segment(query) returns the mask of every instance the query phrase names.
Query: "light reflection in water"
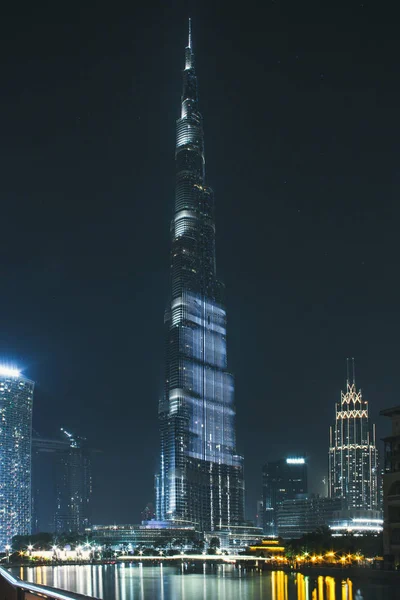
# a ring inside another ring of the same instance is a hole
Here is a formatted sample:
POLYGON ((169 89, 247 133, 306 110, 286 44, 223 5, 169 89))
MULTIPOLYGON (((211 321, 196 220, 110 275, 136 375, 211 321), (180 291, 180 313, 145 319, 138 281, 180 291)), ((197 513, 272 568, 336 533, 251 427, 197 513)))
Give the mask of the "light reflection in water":
POLYGON ((122 576, 121 576, 118 578, 120 582, 121 588, 121 600, 126 600, 126 579, 125 564, 123 563, 121 564, 122 572, 122 576))
POLYGON ((262 572, 226 565, 212 566, 201 564, 192 571, 184 565, 172 566, 164 565, 150 566, 134 563, 136 564, 63 566, 23 567, 15 570, 15 574, 28 581, 69 590, 104 600, 263 600, 358 600, 362 598, 369 600, 379 597, 391 600, 395 598, 395 592, 387 594, 373 581, 363 584, 359 592, 360 583, 356 584, 354 597, 352 580, 329 576, 311 576, 300 573, 287 573, 283 571, 262 572), (381 592, 374 596, 373 589, 375 584, 381 592))
MULTIPOLYGON (((334 578, 330 576, 325 577, 321 576, 314 580, 297 572, 296 578, 297 596, 297 600, 353 600, 352 581, 348 579, 341 581, 341 588, 340 596, 336 594, 336 582, 334 578)), ((284 588, 275 583, 276 592, 272 591, 272 600, 287 600, 288 597, 287 586, 283 592, 284 588)), ((277 572, 275 576, 272 576, 272 582, 277 581, 280 575, 287 577, 283 572, 277 572)))
POLYGON ((163 564, 161 561, 160 566, 160 600, 164 600, 164 577, 163 568, 163 564))
POLYGON ((317 581, 318 587, 318 600, 324 600, 324 578, 321 576, 319 576, 317 581))
POLYGON ((328 600, 336 600, 335 587, 335 580, 333 577, 329 576, 325 578, 326 585, 327 599, 328 600))
POLYGON ((353 584, 351 580, 349 579, 347 579, 348 591, 348 600, 353 600, 353 584))
POLYGON ((307 600, 309 599, 306 599, 305 590, 305 578, 303 574, 301 573, 297 573, 296 581, 297 589, 297 600, 307 600))
MULTIPOLYGON (((288 600, 288 576, 285 572, 281 571, 277 571, 271 573, 271 596, 272 600, 288 600)), ((264 583, 264 576, 262 580, 264 583)))
POLYGON ((274 571, 273 570, 271 577, 271 592, 272 600, 276 600, 276 577, 277 573, 274 571))
POLYGON ((144 600, 144 589, 143 572, 143 565, 144 564, 140 563, 140 600, 144 600))

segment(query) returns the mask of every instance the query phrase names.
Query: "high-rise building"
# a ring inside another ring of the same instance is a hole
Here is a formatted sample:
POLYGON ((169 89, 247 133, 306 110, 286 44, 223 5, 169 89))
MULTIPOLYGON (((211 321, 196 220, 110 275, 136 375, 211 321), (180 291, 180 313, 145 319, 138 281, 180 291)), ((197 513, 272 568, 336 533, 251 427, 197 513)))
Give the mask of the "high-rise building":
POLYGON ((278 507, 286 500, 292 500, 306 496, 308 490, 307 475, 307 460, 303 457, 289 457, 266 463, 263 468, 263 525, 264 533, 268 535, 277 535, 278 531, 277 516, 278 507))
POLYGON ((56 454, 56 467, 55 476, 56 492, 55 533, 83 533, 85 529, 90 526, 92 486, 91 461, 92 450, 87 447, 85 438, 78 437, 63 429, 61 430, 68 442, 68 447, 63 450, 58 450, 56 454))
POLYGON ((63 457, 69 453, 70 445, 69 441, 62 439, 50 439, 36 436, 32 440, 32 533, 45 532, 55 532, 55 527, 57 500, 57 495, 56 482, 58 477, 57 472, 60 460, 60 452, 63 457))
POLYGON ((347 374, 346 392, 341 392, 341 400, 336 405, 336 416, 334 426, 330 428, 329 466, 329 497, 334 498, 341 497, 345 499, 349 511, 366 510, 375 510, 379 509, 378 494, 378 455, 376 445, 375 425, 370 422, 368 411, 368 402, 363 399, 361 391, 356 388, 354 372, 354 359, 352 382, 347 374))
POLYGON ((239 524, 243 521, 244 501, 243 458, 236 453, 234 392, 234 379, 227 368, 226 331, 226 311, 224 303, 224 286, 216 276, 214 200, 213 192, 205 180, 205 162, 202 117, 199 111, 195 64, 189 21, 189 37, 186 49, 180 117, 177 122, 176 153, 176 182, 175 205, 171 229, 172 238, 170 296, 165 316, 166 334, 166 365, 164 393, 159 404, 159 416, 161 439, 161 455, 160 472, 156 478, 157 516, 161 520, 194 522, 200 530, 209 531, 239 524))
POLYGON ((83 533, 86 527, 90 526, 92 483, 91 466, 93 450, 87 447, 85 438, 81 438, 61 429, 62 439, 49 439, 35 436, 32 441, 32 484, 33 506, 33 528, 34 532, 83 533))
POLYGON ((0 551, 4 551, 5 546, 11 543, 12 537, 16 535, 25 535, 31 533, 31 450, 32 428, 32 411, 34 387, 34 382, 22 376, 18 370, 0 366, 0 551))
POLYGON ((388 567, 400 569, 400 406, 384 410, 379 414, 390 418, 392 423, 392 428, 391 435, 384 438, 384 458, 385 462, 384 467, 383 483, 384 517, 384 527, 383 540, 385 561, 388 567))

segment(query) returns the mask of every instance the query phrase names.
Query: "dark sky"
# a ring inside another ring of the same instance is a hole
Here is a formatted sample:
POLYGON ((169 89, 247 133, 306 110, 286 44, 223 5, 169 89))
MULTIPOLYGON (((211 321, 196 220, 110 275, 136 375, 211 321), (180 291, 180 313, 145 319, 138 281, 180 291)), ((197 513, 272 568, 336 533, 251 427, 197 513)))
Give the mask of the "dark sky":
POLYGON ((163 314, 168 292, 169 222, 173 208, 175 121, 178 115, 187 17, 191 12, 206 140, 207 178, 217 197, 217 269, 227 288, 229 363, 236 377, 238 450, 244 454, 248 493, 248 516, 253 518, 261 481, 261 463, 291 452, 309 454, 312 489, 319 492, 327 464, 328 430, 346 377, 345 357, 356 357, 356 375, 382 437, 387 426, 378 415, 380 409, 399 404, 399 218, 400 48, 395 4, 366 1, 329 2, 234 2, 61 2, 17 3, 2 8, 0 44, 1 79, 0 108, 1 296, 0 357, 22 367, 36 383, 34 426, 43 435, 55 435, 60 425, 87 437, 101 451, 95 469, 94 522, 138 522, 142 508, 153 496, 153 477, 158 461, 157 403, 161 387, 164 336, 163 314))

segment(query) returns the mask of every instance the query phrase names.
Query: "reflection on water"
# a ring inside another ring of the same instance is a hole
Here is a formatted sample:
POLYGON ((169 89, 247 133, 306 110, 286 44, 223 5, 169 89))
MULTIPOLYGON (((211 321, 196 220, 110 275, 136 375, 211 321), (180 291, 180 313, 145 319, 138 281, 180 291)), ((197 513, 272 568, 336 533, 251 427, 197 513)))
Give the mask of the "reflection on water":
POLYGON ((208 566, 204 564, 197 569, 195 573, 188 573, 184 564, 179 567, 163 566, 144 566, 140 564, 120 564, 116 565, 98 565, 23 567, 14 571, 23 579, 32 582, 73 591, 104 600, 265 600, 396 600, 397 585, 390 586, 367 578, 354 583, 348 578, 325 576, 318 577, 280 571, 267 572, 251 571, 229 565, 208 566))

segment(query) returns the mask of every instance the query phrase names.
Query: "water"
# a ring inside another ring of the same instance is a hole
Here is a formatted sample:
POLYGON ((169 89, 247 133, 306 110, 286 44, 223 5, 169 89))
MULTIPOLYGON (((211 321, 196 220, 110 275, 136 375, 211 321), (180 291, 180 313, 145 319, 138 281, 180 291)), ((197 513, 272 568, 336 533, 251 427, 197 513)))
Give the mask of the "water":
POLYGON ((340 577, 323 577, 305 576, 299 573, 287 574, 282 571, 268 572, 247 571, 228 565, 219 565, 212 568, 204 566, 201 573, 186 573, 179 567, 118 564, 116 565, 96 565, 25 567, 12 570, 14 574, 27 581, 77 592, 105 600, 398 600, 400 596, 400 580, 392 585, 366 578, 352 580, 340 577))

